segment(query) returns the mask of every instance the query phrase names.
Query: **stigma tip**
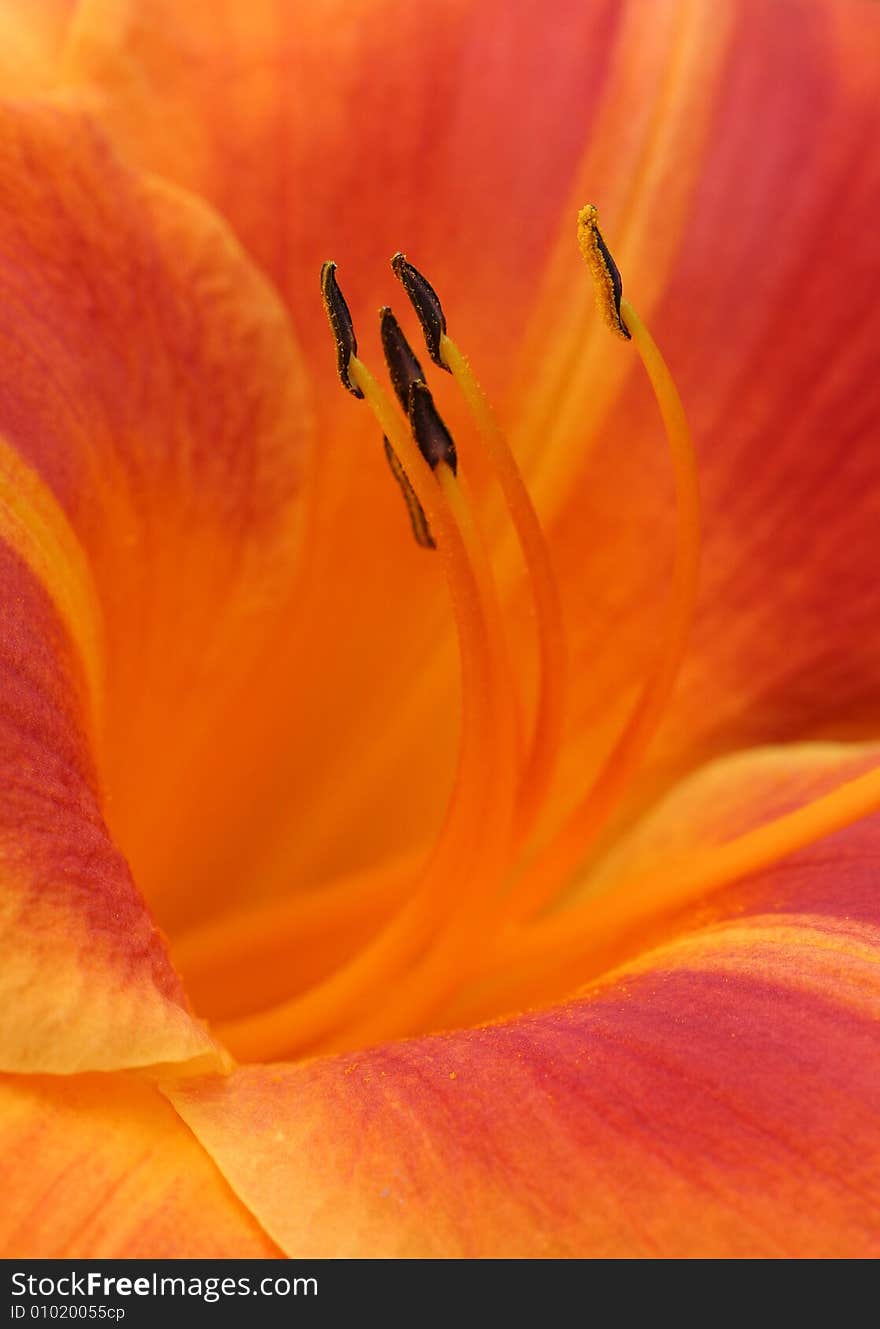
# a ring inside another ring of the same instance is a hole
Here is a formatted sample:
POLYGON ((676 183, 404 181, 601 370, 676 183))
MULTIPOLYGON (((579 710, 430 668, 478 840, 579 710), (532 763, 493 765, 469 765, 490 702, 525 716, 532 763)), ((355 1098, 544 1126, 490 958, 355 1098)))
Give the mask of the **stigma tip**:
POLYGON ((345 388, 357 398, 363 398, 363 392, 349 377, 350 358, 357 354, 357 342, 354 332, 350 311, 339 287, 335 274, 337 264, 332 261, 327 261, 322 264, 321 273, 321 289, 324 305, 335 341, 337 354, 337 366, 340 379, 345 388))
POLYGON ((424 276, 408 261, 403 253, 397 252, 390 261, 395 274, 402 283, 420 321, 430 357, 435 364, 447 372, 451 372, 441 356, 441 340, 446 331, 445 316, 437 293, 424 276))
POLYGON ((589 203, 578 213, 577 228, 579 246, 592 276, 595 286, 597 306, 611 330, 624 339, 631 340, 631 335, 621 315, 622 281, 619 270, 604 241, 598 226, 598 209, 589 203))
POLYGON ((439 414, 428 386, 422 381, 412 382, 409 388, 408 413, 413 435, 425 460, 433 470, 443 461, 455 475, 457 471, 457 455, 453 438, 439 414))

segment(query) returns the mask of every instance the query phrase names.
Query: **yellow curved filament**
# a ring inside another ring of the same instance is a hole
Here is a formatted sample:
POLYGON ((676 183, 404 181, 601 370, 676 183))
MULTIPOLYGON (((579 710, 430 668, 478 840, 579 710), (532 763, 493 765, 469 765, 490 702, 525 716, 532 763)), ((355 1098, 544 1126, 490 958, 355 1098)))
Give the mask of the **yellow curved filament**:
POLYGON ((662 643, 655 664, 635 707, 592 788, 570 816, 564 827, 529 867, 511 896, 510 915, 515 918, 529 917, 555 896, 584 858, 628 788, 663 717, 679 673, 695 611, 698 593, 701 540, 701 513, 698 478, 693 445, 683 407, 672 376, 656 344, 631 304, 623 299, 621 311, 654 390, 666 432, 674 473, 676 501, 676 539, 672 586, 662 643))
POLYGON ((443 1003, 460 978, 480 957, 499 904, 498 892, 513 852, 512 834, 519 774, 516 757, 515 696, 502 624, 489 561, 474 520, 473 507, 464 478, 441 464, 435 474, 463 539, 477 581, 492 644, 492 705, 495 730, 492 750, 485 754, 482 798, 478 808, 479 824, 476 852, 460 862, 457 878, 450 882, 450 906, 446 918, 439 921, 426 955, 396 983, 393 1006, 383 1005, 369 1011, 352 1026, 339 1028, 331 1038, 321 1041, 316 1050, 326 1052, 373 1043, 399 1032, 418 1029, 443 1003))
POLYGON ((491 466, 499 484, 518 540, 529 580, 536 618, 540 667, 538 695, 529 754, 518 792, 516 844, 523 846, 549 788, 561 742, 565 712, 566 686, 566 655, 560 598, 547 542, 528 490, 503 432, 477 378, 455 342, 444 332, 440 338, 440 355, 456 381, 477 426, 491 466))
POLYGON ((493 758, 498 733, 492 699, 498 647, 491 637, 484 610, 485 594, 478 582, 467 544, 470 534, 459 527, 459 514, 444 501, 444 494, 381 386, 354 354, 347 368, 396 452, 430 523, 446 572, 458 630, 463 698, 459 764, 455 784, 438 839, 408 902, 391 921, 352 961, 306 992, 271 1009, 220 1025, 220 1034, 240 1057, 261 1058, 280 1055, 319 1040, 356 1011, 366 994, 388 980, 425 945, 433 928, 449 909, 450 884, 461 880, 462 864, 468 862, 479 845, 486 784, 501 768, 493 758))
POLYGON ((499 1000, 513 1008, 527 1000, 546 974, 565 974, 568 967, 577 967, 577 982, 583 984, 625 960, 635 949, 649 924, 735 882, 758 873, 794 853, 880 810, 880 768, 849 780, 814 801, 720 845, 682 855, 658 868, 620 879, 612 885, 551 916, 508 932, 482 967, 481 976, 498 975, 500 980, 493 990, 493 1010, 499 1000))

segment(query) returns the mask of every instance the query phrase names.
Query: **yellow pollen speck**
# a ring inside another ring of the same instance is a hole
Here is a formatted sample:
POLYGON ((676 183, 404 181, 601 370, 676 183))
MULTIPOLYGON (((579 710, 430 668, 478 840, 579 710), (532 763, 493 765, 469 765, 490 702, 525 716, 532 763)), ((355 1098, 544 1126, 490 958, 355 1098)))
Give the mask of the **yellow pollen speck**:
POLYGON ((577 231, 579 247, 593 279, 596 296, 597 307, 607 325, 620 338, 630 340, 630 335, 620 315, 621 281, 615 264, 602 239, 598 226, 598 211, 595 205, 587 204, 578 212, 577 231))
POLYGON ((453 1080, 457 1078, 457 1072, 453 1071, 452 1070, 449 1074, 450 1081, 451 1080, 453 1080))

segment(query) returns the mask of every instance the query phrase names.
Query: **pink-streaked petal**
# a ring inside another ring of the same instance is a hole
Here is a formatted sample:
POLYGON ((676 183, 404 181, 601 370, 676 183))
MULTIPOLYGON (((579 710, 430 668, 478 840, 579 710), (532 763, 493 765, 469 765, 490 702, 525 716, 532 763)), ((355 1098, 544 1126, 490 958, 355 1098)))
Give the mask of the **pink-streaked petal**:
POLYGON ((0 717, 0 869, 3 901, 0 916, 0 1065, 6 1070, 63 1072, 176 1062, 219 1057, 206 1030, 192 1017, 163 942, 103 821, 86 727, 90 698, 81 663, 43 586, 15 553, 0 544, 0 684, 4 701, 0 717))
POLYGON ((121 1076, 5 1077, 0 1081, 0 1174, 5 1198, 0 1219, 0 1253, 7 1259, 256 1259, 277 1257, 280 1252, 230 1190, 208 1157, 152 1085, 121 1076))
MULTIPOLYGON (((205 205, 164 183, 134 174, 119 161, 94 123, 70 105, 20 103, 0 110, 0 532, 2 538, 3 738, 0 825, 4 870, 4 1029, 0 1066, 15 1070, 65 1071, 183 1061, 212 1051, 212 1043, 187 1011, 163 943, 127 868, 163 924, 177 912, 207 907, 191 884, 200 836, 216 838, 199 816, 203 798, 241 802, 235 745, 250 738, 251 678, 295 594, 301 524, 299 496, 309 435, 301 370, 282 307, 218 218, 205 205)), ((269 708, 279 701, 252 687, 269 708)))
MULTIPOLYGON (((181 1080, 166 1091, 243 1200, 288 1254, 324 1256, 867 1256, 880 1251, 880 1170, 877 1165, 880 1098, 880 897, 875 886, 880 817, 874 815, 709 893, 697 891, 622 938, 603 931, 615 908, 579 917, 581 944, 548 957, 571 996, 555 1006, 553 983, 519 986, 527 1011, 484 1026, 403 1041, 305 1064, 242 1067, 232 1077, 181 1080), (606 936, 605 968, 595 969, 594 943, 606 936)), ((672 888, 680 850, 668 829, 687 816, 692 850, 708 865, 717 846, 876 768, 876 751, 834 746, 740 757, 683 785, 633 846, 628 865, 619 859, 617 885, 653 865, 659 889, 672 888)), ((494 999, 512 1009, 513 953, 494 999)), ((563 916, 563 940, 572 942, 573 925, 563 916)))
POLYGON ((651 967, 573 1002, 493 1027, 401 1043, 308 1065, 242 1068, 227 1080, 187 1081, 171 1089, 173 1101, 246 1204, 290 1256, 621 1257, 855 1257, 877 1255, 880 1183, 877 1166, 880 1052, 876 1021, 880 989, 880 934, 876 928, 831 928, 814 918, 764 921, 760 940, 720 928, 658 953, 651 967))

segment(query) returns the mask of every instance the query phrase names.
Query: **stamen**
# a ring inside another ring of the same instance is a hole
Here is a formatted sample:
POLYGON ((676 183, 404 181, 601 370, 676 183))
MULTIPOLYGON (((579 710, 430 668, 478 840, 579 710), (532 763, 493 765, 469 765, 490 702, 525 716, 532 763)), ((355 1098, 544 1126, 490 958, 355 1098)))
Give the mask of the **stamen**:
POLYGON ((502 623, 489 560, 473 517, 473 511, 463 476, 455 477, 446 463, 440 461, 435 473, 462 537, 478 585, 489 635, 492 658, 492 705, 494 716, 494 747, 484 754, 484 790, 478 811, 479 825, 478 841, 470 863, 463 863, 446 919, 439 922, 426 955, 396 982, 393 1005, 380 1004, 349 1027, 342 1027, 312 1049, 324 1053, 366 1045, 421 1028, 442 1007, 467 973, 480 966, 498 914, 498 893, 511 859, 513 844, 512 832, 518 776, 514 711, 516 703, 502 623))
MULTIPOLYGON (((378 383, 350 348, 346 368, 352 383, 367 402, 406 473, 437 538, 456 616, 462 675, 462 722, 457 776, 438 839, 407 904, 352 961, 303 994, 269 1010, 221 1026, 221 1032, 239 1056, 266 1059, 318 1041, 340 1023, 350 1019, 365 996, 414 959, 458 897, 458 889, 480 844, 489 801, 494 798, 505 767, 498 751, 498 727, 493 702, 497 647, 488 629, 484 605, 485 589, 477 582, 466 530, 463 535, 457 513, 450 509, 413 440, 378 383)), ((436 447, 438 416, 427 425, 431 448, 436 447)), ((451 477, 451 470, 441 455, 437 462, 438 474, 451 477)), ((420 420, 427 419, 422 405, 420 420)))
MULTIPOLYGON (((643 322, 627 299, 619 299, 620 309, 653 388, 667 436, 674 473, 676 500, 676 539, 671 591, 661 649, 636 705, 601 772, 599 778, 549 846, 532 863, 512 895, 512 917, 526 918, 554 896, 580 864, 622 799, 662 719, 676 682, 694 615, 698 591, 701 538, 701 518, 699 488, 694 448, 680 398, 669 370, 643 322)), ((579 234, 585 226, 598 238, 595 208, 585 208, 579 216, 579 234)), ((596 286, 602 289, 605 279, 600 276, 596 286)))
POLYGON ((221 986, 230 974, 263 964, 265 955, 284 951, 291 956, 305 949, 324 948, 335 935, 346 936, 354 929, 375 929, 407 899, 412 882, 420 868, 420 856, 409 853, 398 860, 296 891, 287 897, 229 915, 223 915, 174 939, 173 952, 175 966, 186 976, 188 988, 197 993, 208 985, 221 986))
POLYGON ((520 847, 526 840, 549 787, 561 743, 566 701, 566 652, 560 600, 547 542, 520 470, 488 400, 464 355, 446 332, 446 320, 437 292, 419 271, 398 252, 392 260, 392 267, 403 284, 420 320, 432 359, 452 374, 473 417, 491 467, 497 479, 520 546, 535 611, 540 667, 537 702, 529 755, 519 788, 517 814, 517 842, 520 847))
MULTIPOLYGON (((375 930, 368 944, 327 978, 270 1010, 219 1027, 238 1055, 266 1059, 304 1049, 327 1052, 419 1030, 451 1009, 472 1019, 546 997, 548 987, 572 977, 579 984, 622 960, 645 937, 647 924, 721 886, 755 871, 880 807, 880 769, 851 781, 832 793, 720 847, 702 850, 656 870, 593 888, 593 894, 547 918, 534 918, 568 883, 624 799, 667 710, 679 671, 696 604, 700 546, 700 505, 692 442, 675 384, 652 337, 623 294, 621 276, 599 230, 596 208, 588 204, 578 216, 578 242, 595 281, 598 308, 616 335, 634 343, 654 391, 670 447, 675 482, 676 528, 671 588, 660 651, 597 780, 549 843, 544 843, 511 888, 509 875, 544 802, 561 742, 565 664, 561 612, 547 544, 514 458, 477 379, 448 333, 442 306, 432 285, 399 253, 391 262, 421 321, 431 360, 454 376, 474 419, 516 531, 536 610, 541 669, 532 740, 525 772, 519 770, 515 720, 516 700, 492 566, 451 435, 438 412, 420 364, 390 309, 380 310, 382 343, 394 392, 410 423, 410 434, 387 394, 359 359, 351 316, 329 262, 322 270, 322 292, 335 341, 340 378, 347 390, 366 401, 383 432, 386 455, 406 501, 416 539, 441 557, 455 616, 461 669, 462 715, 456 778, 435 843, 403 901, 393 881, 386 883, 388 907, 372 915, 375 930), (393 983, 394 1002, 364 1002, 368 995, 393 983), (479 972, 482 990, 463 992, 463 985, 479 972), (492 1009, 480 1009, 491 990, 492 1009)), ((259 921, 258 938, 272 937, 280 918, 268 915, 259 921)), ((333 900, 338 911, 350 906, 350 882, 333 900)))
POLYGON ((408 262, 404 255, 398 251, 391 260, 392 269, 403 285, 420 321, 429 353, 434 364, 450 373, 449 366, 444 362, 441 352, 441 339, 446 330, 446 319, 437 293, 421 272, 408 262))
POLYGON ((592 275, 595 287, 597 307, 611 330, 620 337, 629 341, 631 334, 621 312, 622 282, 620 273, 615 262, 606 246, 598 227, 598 210, 594 205, 589 204, 582 208, 578 216, 577 227, 578 239, 582 254, 592 275))
POLYGON ((441 340, 441 351, 471 411, 506 503, 524 561, 536 618, 540 670, 536 710, 529 754, 518 795, 518 845, 524 845, 550 785, 561 745, 566 703, 566 650, 560 598, 546 538, 522 475, 489 402, 462 352, 446 333, 441 340))
POLYGON ((352 318, 347 304, 340 290, 335 276, 336 266, 335 262, 327 261, 321 267, 321 289, 324 305, 336 345, 338 373, 343 386, 357 398, 363 398, 363 393, 359 387, 350 380, 349 369, 351 359, 357 353, 357 342, 354 332, 352 318))
MULTIPOLYGON (((411 385, 424 382, 423 369, 390 308, 384 306, 380 311, 380 332, 386 363, 395 393, 404 411, 409 413, 411 385)), ((400 487, 409 512, 413 533, 417 542, 424 547, 436 548, 426 517, 403 466, 386 436, 385 441, 386 456, 400 487)), ((449 442, 454 457, 454 447, 450 437, 449 442)))

